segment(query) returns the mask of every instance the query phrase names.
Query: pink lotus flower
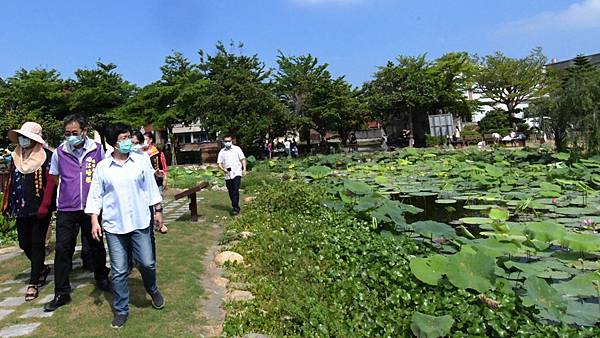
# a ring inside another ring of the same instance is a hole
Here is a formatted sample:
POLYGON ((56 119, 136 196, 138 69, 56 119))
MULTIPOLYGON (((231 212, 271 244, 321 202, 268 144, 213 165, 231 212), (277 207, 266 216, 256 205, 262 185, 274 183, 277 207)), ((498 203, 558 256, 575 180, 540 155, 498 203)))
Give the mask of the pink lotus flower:
POLYGON ((593 220, 588 218, 581 221, 581 224, 585 227, 594 227, 596 224, 597 223, 593 220))

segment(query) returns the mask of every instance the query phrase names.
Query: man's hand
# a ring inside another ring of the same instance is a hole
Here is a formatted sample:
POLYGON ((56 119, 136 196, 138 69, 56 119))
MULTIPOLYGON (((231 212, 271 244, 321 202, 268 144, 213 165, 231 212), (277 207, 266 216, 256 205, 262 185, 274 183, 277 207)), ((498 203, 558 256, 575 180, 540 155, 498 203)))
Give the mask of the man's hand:
POLYGON ((244 169, 243 172, 243 176, 247 176, 248 172, 248 171, 244 169))
POLYGON ((98 221, 97 216, 96 217, 92 217, 92 235, 93 239, 97 241, 101 241, 102 237, 102 230, 98 221))
POLYGON ((163 226, 164 225, 162 212, 156 212, 154 216, 154 219, 156 226, 157 229, 161 229, 163 226))

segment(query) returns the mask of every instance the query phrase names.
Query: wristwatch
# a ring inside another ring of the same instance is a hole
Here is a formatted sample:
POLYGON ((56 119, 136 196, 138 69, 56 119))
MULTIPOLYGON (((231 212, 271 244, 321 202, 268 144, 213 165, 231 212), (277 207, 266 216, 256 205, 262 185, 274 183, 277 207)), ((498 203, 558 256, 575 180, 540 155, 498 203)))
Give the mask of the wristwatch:
POLYGON ((156 213, 162 213, 163 209, 164 208, 157 209, 159 208, 155 208, 154 211, 156 213))

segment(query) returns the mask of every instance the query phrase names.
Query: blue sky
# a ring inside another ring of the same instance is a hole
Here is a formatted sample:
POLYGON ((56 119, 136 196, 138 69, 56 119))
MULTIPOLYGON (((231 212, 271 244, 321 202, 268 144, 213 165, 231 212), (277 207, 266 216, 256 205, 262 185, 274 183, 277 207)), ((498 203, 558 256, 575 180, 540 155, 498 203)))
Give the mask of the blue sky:
POLYGON ((180 51, 193 61, 197 61, 197 52, 200 48, 212 53, 216 41, 242 41, 245 45, 244 52, 258 55, 269 67, 274 67, 278 49, 292 55, 311 53, 328 64, 335 75, 345 75, 352 84, 359 85, 370 79, 376 68, 399 55, 417 55, 426 52, 432 59, 450 51, 464 51, 484 55, 499 50, 511 56, 524 56, 534 47, 541 46, 548 58, 566 59, 582 54, 600 53, 600 0, 310 0, 115 0, 97 1, 67 0, 2 0, 0 4, 0 78, 8 77, 20 68, 56 68, 66 77, 72 77, 75 68, 92 68, 97 60, 116 63, 126 79, 141 86, 160 78, 160 65, 172 50, 180 51))

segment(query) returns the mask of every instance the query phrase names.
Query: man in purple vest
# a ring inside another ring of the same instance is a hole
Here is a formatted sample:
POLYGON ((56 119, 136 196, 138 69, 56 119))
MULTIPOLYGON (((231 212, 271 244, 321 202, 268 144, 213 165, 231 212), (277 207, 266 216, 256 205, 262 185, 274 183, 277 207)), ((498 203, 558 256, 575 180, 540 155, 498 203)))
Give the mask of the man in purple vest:
POLYGON ((69 275, 72 268, 72 261, 79 229, 86 238, 90 246, 94 268, 94 275, 97 287, 104 291, 110 291, 110 284, 108 278, 109 270, 106 266, 106 252, 102 241, 93 240, 91 231, 92 227, 90 216, 84 213, 94 170, 97 164, 104 159, 104 151, 102 146, 87 137, 87 117, 76 115, 69 115, 64 120, 65 141, 55 150, 51 159, 50 174, 54 176, 56 180, 60 179, 57 208, 55 258, 54 262, 55 276, 55 298, 44 306, 45 311, 49 312, 67 304, 71 301, 69 275))

